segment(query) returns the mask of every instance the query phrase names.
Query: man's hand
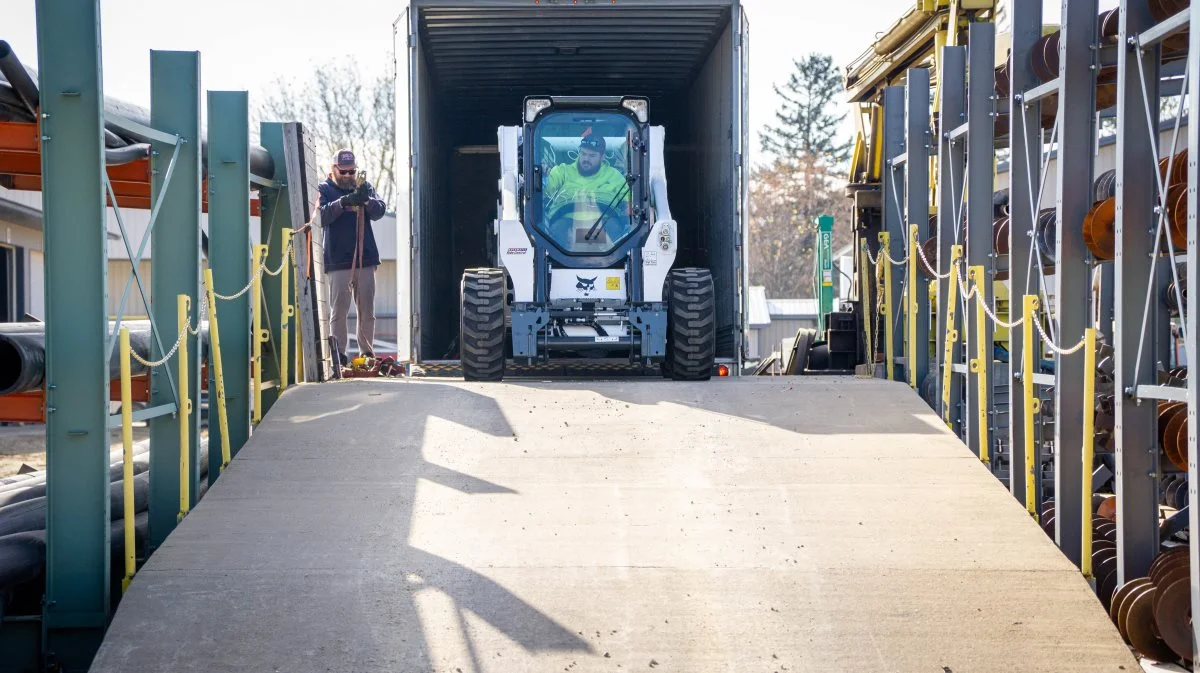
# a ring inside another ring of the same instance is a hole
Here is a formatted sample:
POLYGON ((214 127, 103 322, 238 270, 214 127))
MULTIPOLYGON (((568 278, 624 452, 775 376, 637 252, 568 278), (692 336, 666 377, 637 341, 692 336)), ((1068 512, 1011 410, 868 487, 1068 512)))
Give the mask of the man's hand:
POLYGON ((349 209, 349 208, 362 205, 367 202, 367 198, 357 191, 343 196, 339 200, 343 208, 349 209))
POLYGON ((356 196, 362 199, 361 203, 365 203, 369 200, 372 189, 370 182, 365 181, 360 185, 358 186, 354 194, 356 196))

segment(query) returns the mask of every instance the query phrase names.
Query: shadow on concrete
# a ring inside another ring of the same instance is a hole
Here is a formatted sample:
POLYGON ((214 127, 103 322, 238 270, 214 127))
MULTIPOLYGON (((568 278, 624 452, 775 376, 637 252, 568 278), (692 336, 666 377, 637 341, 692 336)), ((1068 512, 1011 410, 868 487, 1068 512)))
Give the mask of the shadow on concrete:
POLYGON ((540 389, 557 387, 595 391, 605 397, 630 404, 645 405, 678 405, 766 424, 794 433, 823 435, 832 434, 935 435, 949 432, 933 410, 907 384, 846 376, 821 376, 817 377, 748 377, 710 380, 706 382, 678 382, 652 378, 597 380, 565 379, 506 379, 505 384, 540 389))
POLYGON ((479 570, 412 546, 410 539, 417 510, 424 526, 436 525, 436 513, 421 509, 419 490, 427 483, 468 495, 520 496, 515 490, 430 462, 425 452, 451 451, 474 432, 505 441, 515 434, 494 398, 455 386, 424 381, 418 385, 352 381, 295 388, 286 392, 206 497, 142 569, 124 599, 91 671, 213 671, 212 643, 224 643, 220 659, 238 670, 443 670, 448 647, 464 673, 484 670, 484 658, 468 627, 467 615, 473 615, 528 652, 593 652, 580 636, 479 570), (434 629, 419 598, 437 591, 434 629), (462 425, 431 432, 434 423, 462 425))

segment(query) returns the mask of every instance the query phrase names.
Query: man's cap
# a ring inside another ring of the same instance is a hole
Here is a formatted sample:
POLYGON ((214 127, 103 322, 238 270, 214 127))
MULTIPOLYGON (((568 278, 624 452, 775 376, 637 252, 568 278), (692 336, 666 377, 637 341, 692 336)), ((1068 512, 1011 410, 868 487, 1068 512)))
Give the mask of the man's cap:
POLYGON ((342 149, 337 152, 335 159, 335 165, 340 167, 355 166, 356 164, 354 153, 348 149, 342 149))
POLYGON ((590 127, 583 133, 580 144, 580 149, 588 149, 603 153, 606 151, 606 143, 602 135, 597 134, 593 134, 592 129, 590 127))

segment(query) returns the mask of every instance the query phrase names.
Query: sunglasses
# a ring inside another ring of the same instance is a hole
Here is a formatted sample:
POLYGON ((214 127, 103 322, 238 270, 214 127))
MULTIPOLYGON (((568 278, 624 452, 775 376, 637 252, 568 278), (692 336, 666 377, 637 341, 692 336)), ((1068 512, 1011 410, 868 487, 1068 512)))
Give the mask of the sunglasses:
POLYGON ((356 174, 358 170, 354 169, 344 170, 338 169, 338 174, 345 176, 351 176, 356 174))

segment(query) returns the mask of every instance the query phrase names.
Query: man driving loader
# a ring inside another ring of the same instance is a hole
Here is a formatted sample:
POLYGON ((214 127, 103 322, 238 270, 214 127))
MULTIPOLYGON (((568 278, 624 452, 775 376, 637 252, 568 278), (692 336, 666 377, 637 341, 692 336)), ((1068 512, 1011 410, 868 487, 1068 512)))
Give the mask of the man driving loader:
POLYGON ((621 238, 629 228, 628 208, 630 199, 630 188, 624 175, 605 161, 607 147, 605 138, 588 127, 583 133, 576 162, 556 165, 550 171, 544 191, 545 203, 544 211, 552 228, 569 227, 570 231, 556 232, 556 239, 573 242, 571 247, 595 245, 607 246, 609 242, 621 238), (602 228, 594 226, 603 220, 602 228), (603 240, 606 233, 610 241, 603 240))

